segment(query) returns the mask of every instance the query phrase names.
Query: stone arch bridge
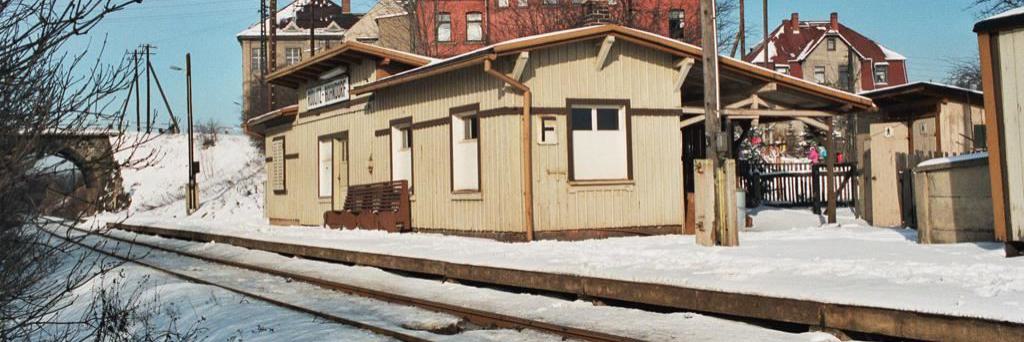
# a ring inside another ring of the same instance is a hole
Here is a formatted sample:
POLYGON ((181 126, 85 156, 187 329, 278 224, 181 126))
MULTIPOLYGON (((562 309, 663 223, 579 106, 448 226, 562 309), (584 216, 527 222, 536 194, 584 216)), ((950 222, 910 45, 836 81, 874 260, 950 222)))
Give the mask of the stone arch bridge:
POLYGON ((35 159, 41 160, 50 156, 56 156, 70 162, 81 173, 81 178, 69 192, 56 190, 51 186, 35 186, 33 196, 42 214, 75 218, 89 215, 103 211, 117 211, 127 208, 130 203, 130 198, 123 187, 119 164, 114 155, 117 151, 112 141, 120 141, 117 134, 106 132, 85 132, 67 133, 47 133, 37 137, 38 141, 35 150, 35 159))

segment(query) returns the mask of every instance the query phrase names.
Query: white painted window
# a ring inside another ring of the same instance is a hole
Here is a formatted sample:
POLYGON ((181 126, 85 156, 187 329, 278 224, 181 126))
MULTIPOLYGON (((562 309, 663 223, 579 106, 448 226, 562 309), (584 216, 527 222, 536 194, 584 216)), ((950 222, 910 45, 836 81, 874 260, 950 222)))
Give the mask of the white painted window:
POLYGON ((537 135, 538 139, 538 144, 545 145, 553 145, 558 144, 557 118, 553 117, 545 116, 539 118, 540 122, 537 135))
POLYGON ((437 15, 437 25, 436 40, 440 42, 446 42, 451 41, 451 17, 450 13, 442 12, 437 15))
POLYGON ((319 174, 318 181, 318 191, 319 197, 332 197, 333 181, 333 145, 332 140, 328 139, 324 140, 320 140, 318 146, 318 170, 319 174))
POLYGON ((412 191, 413 176, 412 169, 412 149, 413 145, 411 124, 396 125, 391 127, 391 172, 392 180, 407 180, 409 184, 410 192, 412 191))
POLYGON ((262 53, 262 48, 257 47, 251 49, 251 54, 250 65, 252 73, 259 73, 263 69, 264 63, 264 57, 262 53))
POLYGON ((573 172, 573 180, 619 180, 628 178, 628 148, 625 112, 624 108, 616 106, 580 106, 571 108, 570 118, 573 172))
POLYGON ((876 84, 887 84, 889 80, 889 64, 876 64, 874 67, 874 76, 876 84))
POLYGON ((273 139, 271 145, 271 175, 270 184, 273 191, 277 192, 286 190, 285 183, 285 141, 283 137, 273 139))
POLYGON ((509 6, 509 0, 497 0, 497 4, 499 8, 504 8, 509 6))
POLYGON ((827 38, 827 50, 830 51, 836 51, 836 42, 837 38, 835 37, 831 37, 827 38))
POLYGON ((517 0, 517 6, 520 7, 527 7, 528 5, 528 0, 517 0))
POLYGON ((467 25, 466 27, 467 41, 483 41, 482 18, 482 14, 479 12, 470 12, 466 14, 466 19, 467 25))
POLYGON ((790 70, 790 68, 789 66, 781 65, 776 65, 775 67, 775 71, 779 73, 785 74, 789 74, 790 70))
POLYGON ((301 48, 286 48, 285 52, 286 64, 291 65, 299 63, 301 60, 301 48))
POLYGON ((823 66, 815 66, 814 69, 814 79, 816 83, 820 84, 824 84, 826 81, 825 67, 823 66))
POLYGON ((456 192, 480 191, 479 180, 480 173, 479 166, 479 118, 475 112, 452 115, 451 137, 452 173, 452 190, 456 192))
POLYGON ((543 0, 543 3, 546 5, 556 5, 558 4, 558 0, 543 0))

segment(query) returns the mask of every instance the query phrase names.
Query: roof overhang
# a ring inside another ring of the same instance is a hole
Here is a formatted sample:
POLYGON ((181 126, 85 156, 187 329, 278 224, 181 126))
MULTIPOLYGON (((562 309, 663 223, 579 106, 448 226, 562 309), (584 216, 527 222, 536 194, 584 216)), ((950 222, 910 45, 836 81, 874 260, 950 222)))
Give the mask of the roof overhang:
MULTIPOLYGON (((680 58, 693 58, 698 61, 702 58, 702 49, 696 46, 650 33, 616 25, 601 25, 577 29, 572 29, 516 39, 496 44, 464 54, 423 66, 354 88, 351 92, 358 94, 371 92, 458 69, 480 64, 491 55, 503 56, 586 40, 597 39, 610 35, 631 43, 665 52, 680 58)), ((793 92, 813 95, 835 103, 836 108, 870 110, 876 108, 871 99, 779 73, 736 59, 720 56, 719 63, 722 72, 762 82, 775 82, 783 89, 793 92)))
POLYGON ((387 60, 393 63, 399 63, 411 67, 419 67, 429 63, 433 60, 427 57, 353 41, 349 41, 329 49, 307 60, 276 71, 267 76, 267 82, 274 84, 294 88, 306 82, 318 79, 324 73, 343 65, 359 64, 366 59, 382 61, 387 60))
POLYGON ((1024 27, 1024 7, 1015 9, 990 17, 975 24, 973 31, 977 33, 999 31, 1010 30, 1024 27))
POLYGON ((984 97, 982 92, 939 83, 923 82, 911 83, 863 92, 859 94, 871 98, 882 112, 913 112, 919 109, 933 110, 936 104, 943 101, 954 101, 966 104, 983 105, 984 97))
POLYGON ((293 122, 298 113, 299 106, 297 104, 280 108, 260 115, 252 118, 244 122, 244 130, 248 133, 261 133, 268 127, 293 122))

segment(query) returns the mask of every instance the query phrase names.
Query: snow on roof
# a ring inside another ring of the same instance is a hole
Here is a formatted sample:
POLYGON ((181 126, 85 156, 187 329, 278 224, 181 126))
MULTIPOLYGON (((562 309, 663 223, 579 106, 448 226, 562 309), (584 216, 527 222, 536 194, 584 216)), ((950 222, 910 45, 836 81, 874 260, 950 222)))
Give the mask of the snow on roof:
POLYGON ((894 51, 889 49, 883 45, 882 44, 878 44, 879 48, 883 51, 887 60, 906 60, 906 57, 894 51))
POLYGON ((985 21, 989 20, 1005 18, 1014 16, 1019 15, 1024 15, 1024 7, 1020 7, 1020 8, 1013 9, 990 17, 985 19, 985 21))
POLYGON ((937 158, 926 160, 918 164, 916 168, 921 168, 940 165, 945 164, 952 164, 965 162, 975 160, 988 158, 988 152, 976 152, 955 156, 949 157, 937 158))

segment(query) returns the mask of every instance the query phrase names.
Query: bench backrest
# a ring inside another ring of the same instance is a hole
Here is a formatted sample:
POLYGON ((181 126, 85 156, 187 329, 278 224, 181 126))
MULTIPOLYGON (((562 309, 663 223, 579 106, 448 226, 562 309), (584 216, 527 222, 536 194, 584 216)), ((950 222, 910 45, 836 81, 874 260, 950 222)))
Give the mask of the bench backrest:
POLYGON ((344 205, 344 210, 356 213, 363 212, 398 212, 407 207, 409 199, 407 181, 403 180, 395 181, 365 184, 359 185, 352 185, 348 187, 347 194, 344 205))

